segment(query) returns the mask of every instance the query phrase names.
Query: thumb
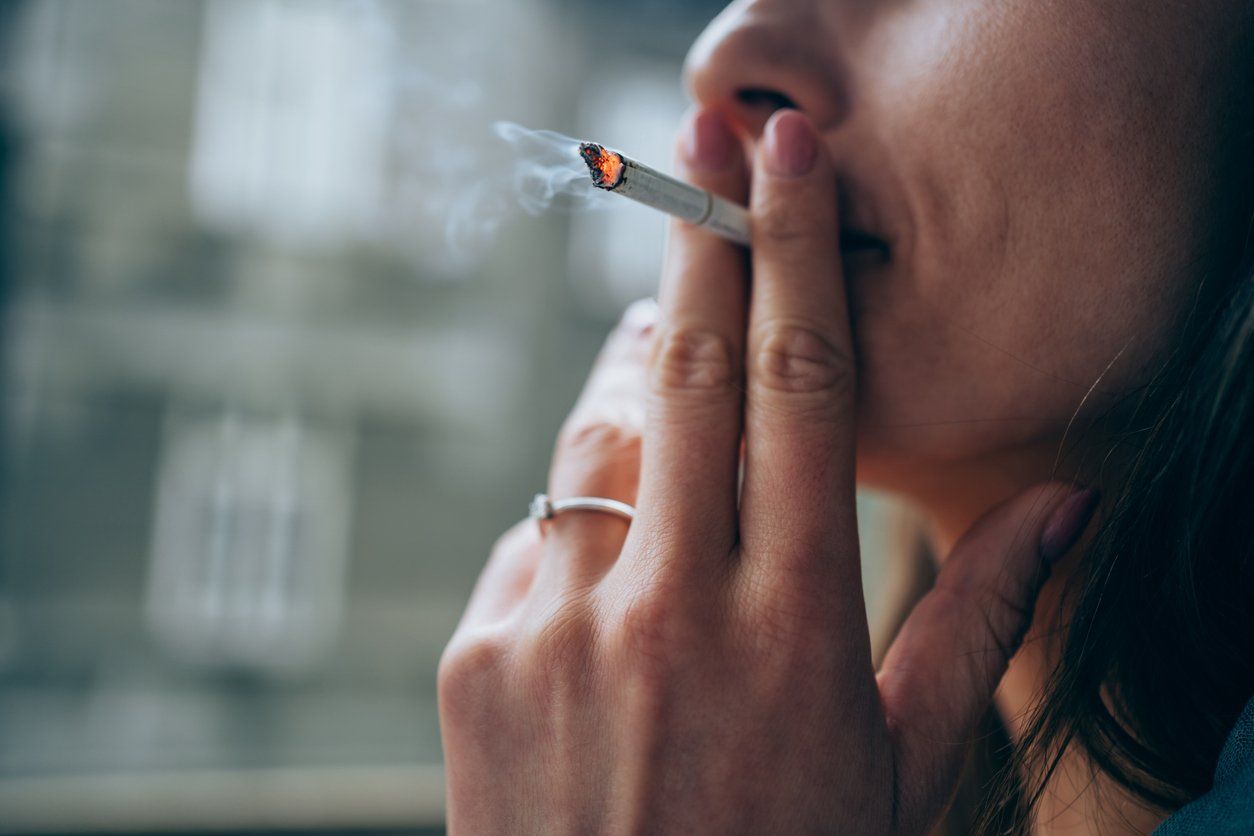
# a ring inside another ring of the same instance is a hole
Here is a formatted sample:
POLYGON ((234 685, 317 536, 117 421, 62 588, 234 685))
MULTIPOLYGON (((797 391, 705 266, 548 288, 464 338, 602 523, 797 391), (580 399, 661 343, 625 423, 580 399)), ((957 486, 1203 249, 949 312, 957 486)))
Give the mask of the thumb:
POLYGON ((990 510, 968 530, 946 560, 931 591, 916 605, 890 649, 878 678, 884 709, 896 745, 898 790, 904 794, 902 810, 938 811, 948 799, 970 735, 985 710, 1031 620, 1036 597, 1053 563, 1075 543, 1097 509, 1098 492, 1067 483, 1051 482, 1028 489, 990 510))

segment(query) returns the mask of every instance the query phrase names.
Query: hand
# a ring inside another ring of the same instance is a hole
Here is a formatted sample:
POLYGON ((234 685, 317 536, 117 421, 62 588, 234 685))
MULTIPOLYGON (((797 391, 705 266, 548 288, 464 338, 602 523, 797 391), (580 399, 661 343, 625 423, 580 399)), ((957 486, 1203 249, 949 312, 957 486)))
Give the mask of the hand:
MULTIPOLYGON (((854 497, 855 369, 838 245, 835 176, 822 144, 805 116, 789 110, 773 117, 753 159, 753 256, 697 229, 676 225, 666 261, 657 327, 639 325, 639 307, 612 337, 557 446, 549 489, 552 496, 601 495, 637 504, 632 525, 607 514, 574 511, 543 524, 526 521, 500 540, 441 663, 440 702, 447 768, 450 828, 463 833, 608 832, 919 833, 939 815, 953 789, 966 743, 1026 626, 1049 557, 1066 549, 1086 520, 1073 486, 1050 482, 991 511, 958 544, 931 591, 910 616, 878 675, 873 669, 862 594, 854 497), (637 393, 648 390, 642 417, 632 412, 637 393), (737 497, 743 439, 743 491, 737 497)), ((739 201, 746 198, 750 168, 720 116, 706 111, 695 118, 681 153, 689 179, 739 201)))

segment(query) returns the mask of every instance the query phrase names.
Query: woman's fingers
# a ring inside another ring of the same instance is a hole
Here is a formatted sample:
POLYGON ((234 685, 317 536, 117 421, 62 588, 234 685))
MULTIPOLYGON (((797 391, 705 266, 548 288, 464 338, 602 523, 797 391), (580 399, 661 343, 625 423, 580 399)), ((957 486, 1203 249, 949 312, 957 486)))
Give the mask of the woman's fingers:
POLYGON ((937 809, 950 789, 972 729, 988 706, 1010 660, 1030 624, 1036 596, 1052 562, 1072 547, 1092 517, 1098 498, 1095 490, 1080 490, 1072 484, 1055 482, 1031 488, 988 512, 964 536, 945 562, 933 588, 915 607, 889 651, 879 675, 882 703, 895 737, 900 785, 933 797, 910 799, 909 809, 937 809))
MULTIPOLYGON (((729 553, 735 542, 738 454, 742 413, 742 375, 748 264, 744 250, 685 222, 672 225, 659 297, 662 315, 650 365, 650 395, 646 417, 638 521, 642 526, 632 532, 654 540, 664 538, 672 555, 729 553)), ((747 198, 747 173, 740 142, 717 111, 701 110, 691 119, 681 143, 681 177, 740 203, 747 198)))
POLYGON ((539 532, 533 520, 524 520, 515 525, 500 537, 477 581, 457 630, 458 634, 469 633, 507 617, 525 597, 533 582, 542 551, 539 532))
POLYGON ((840 253, 835 174, 823 144, 807 116, 787 109, 772 116, 759 146, 753 181, 753 287, 749 326, 744 479, 740 527, 748 560, 765 563, 757 568, 766 577, 786 582, 799 577, 809 585, 816 566, 835 579, 850 608, 862 609, 854 498, 854 363, 840 253))

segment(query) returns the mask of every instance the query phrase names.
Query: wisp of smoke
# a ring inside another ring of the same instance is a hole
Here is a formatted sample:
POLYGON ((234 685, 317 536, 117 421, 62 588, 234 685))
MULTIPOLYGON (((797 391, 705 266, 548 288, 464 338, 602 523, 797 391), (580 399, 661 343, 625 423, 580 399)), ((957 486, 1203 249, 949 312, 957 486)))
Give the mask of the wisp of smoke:
POLYGON ((579 155, 579 141, 553 131, 528 129, 514 123, 501 121, 493 124, 493 132, 511 149, 511 190, 521 208, 533 216, 547 212, 556 205, 566 208, 588 208, 601 200, 605 194, 592 186, 587 169, 579 155))
POLYGON ((471 178, 447 216, 445 237, 450 251, 463 256, 489 241, 509 215, 518 211, 537 216, 553 211, 587 210, 603 205, 608 193, 593 188, 586 167, 578 153, 578 140, 553 131, 529 129, 512 122, 498 121, 492 125, 492 131, 501 142, 500 155, 477 166, 477 177, 471 178))

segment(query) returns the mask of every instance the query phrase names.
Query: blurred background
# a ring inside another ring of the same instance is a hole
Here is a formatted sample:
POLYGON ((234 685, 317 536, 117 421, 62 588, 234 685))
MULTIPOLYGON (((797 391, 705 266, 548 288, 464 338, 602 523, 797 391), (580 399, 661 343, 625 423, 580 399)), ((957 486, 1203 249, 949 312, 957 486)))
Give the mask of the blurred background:
MULTIPOLYGON (((436 661, 495 537, 520 517, 543 480, 553 438, 605 334, 628 301, 653 293, 665 224, 625 201, 594 214, 529 215, 492 203, 485 190, 499 146, 489 127, 498 118, 598 139, 664 166, 685 101, 678 75, 685 49, 722 4, 716 0, 414 0, 0 0, 0 762, 0 832, 441 832, 443 789, 434 679, 436 661), (623 233, 609 242, 598 232, 610 218, 623 233)), ((876 540, 866 540, 871 601, 876 599, 876 540)))

